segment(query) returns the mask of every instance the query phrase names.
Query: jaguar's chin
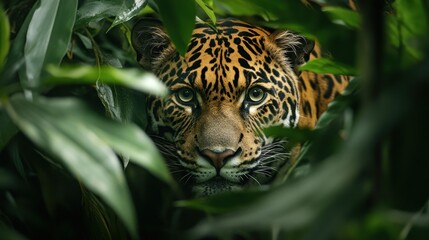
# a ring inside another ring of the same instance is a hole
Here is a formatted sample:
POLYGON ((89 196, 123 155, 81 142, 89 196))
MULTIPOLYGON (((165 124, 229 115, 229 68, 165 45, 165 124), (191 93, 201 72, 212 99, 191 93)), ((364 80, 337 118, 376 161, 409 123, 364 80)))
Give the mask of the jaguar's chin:
POLYGON ((232 182, 220 177, 215 177, 207 181, 200 183, 198 183, 192 186, 192 192, 193 192, 195 196, 200 197, 209 196, 219 194, 221 193, 234 191, 243 189, 243 185, 241 184, 232 182))

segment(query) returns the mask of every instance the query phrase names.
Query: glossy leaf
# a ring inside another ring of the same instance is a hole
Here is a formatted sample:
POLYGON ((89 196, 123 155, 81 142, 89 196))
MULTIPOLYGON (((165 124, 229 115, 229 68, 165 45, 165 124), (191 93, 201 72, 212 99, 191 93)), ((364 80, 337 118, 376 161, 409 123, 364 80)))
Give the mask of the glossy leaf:
POLYGON ((112 28, 117 25, 125 22, 129 20, 135 16, 146 6, 147 2, 147 0, 134 0, 130 6, 127 6, 125 1, 123 4, 121 10, 116 15, 116 17, 110 28, 112 28))
POLYGON ((328 74, 347 75, 354 75, 356 74, 356 70, 352 67, 347 65, 332 61, 332 60, 325 58, 318 58, 320 59, 315 59, 308 62, 303 65, 299 68, 302 71, 309 71, 320 74, 328 74))
POLYGON ((142 73, 142 71, 137 69, 122 69, 106 66, 99 68, 91 66, 83 66, 73 67, 71 66, 58 68, 60 67, 48 66, 47 70, 51 77, 47 78, 44 83, 53 85, 64 84, 94 84, 98 81, 105 84, 117 84, 148 93, 160 96, 163 96, 167 94, 167 89, 157 77, 151 73, 142 73))
POLYGON ((22 69, 20 75, 23 86, 33 88, 39 87, 40 82, 39 79, 42 73, 44 66, 48 64, 59 64, 67 50, 74 24, 77 6, 77 0, 40 0, 40 6, 35 10, 28 28, 24 52, 25 64, 25 69, 22 69))
POLYGON ((0 5, 0 70, 1 72, 4 62, 9 50, 9 34, 10 32, 8 19, 4 11, 0 5))
POLYGON ((201 0, 195 0, 195 1, 203 10, 210 19, 212 24, 216 24, 216 16, 213 10, 209 7, 205 1, 201 0))
POLYGON ((128 101, 128 97, 126 95, 122 96, 120 95, 121 91, 118 91, 115 86, 110 87, 109 85, 100 82, 96 82, 96 87, 97 93, 100 100, 106 110, 106 112, 110 118, 122 122, 129 122, 130 118, 129 116, 128 109, 132 109, 132 103, 128 101), (122 108, 121 106, 121 101, 124 101, 122 108))
POLYGON ((103 131, 108 132, 112 129, 92 130, 100 124, 105 124, 102 120, 91 114, 81 102, 71 99, 61 99, 49 100, 41 98, 33 101, 28 101, 21 95, 15 95, 6 106, 7 111, 13 120, 28 138, 41 148, 55 156, 89 189, 101 197, 118 215, 130 232, 132 236, 136 236, 136 221, 133 206, 120 163, 115 154, 106 142, 105 135, 99 136, 98 134, 103 131))
MULTIPOLYGON (((130 90, 120 86, 116 85, 111 86, 97 81, 96 86, 97 94, 100 100, 103 105, 105 110, 108 117, 117 121, 126 123, 134 121, 134 113, 138 112, 142 117, 144 110, 140 109, 136 111, 135 106, 136 105, 131 94, 130 90)), ((128 166, 129 160, 129 155, 120 155, 125 168, 128 166)), ((142 128, 145 129, 145 127, 142 128)))
POLYGON ((185 55, 187 48, 189 42, 191 38, 192 32, 195 26, 195 18, 196 14, 195 1, 193 0, 183 0, 179 1, 175 0, 155 0, 159 10, 160 15, 162 19, 164 25, 168 33, 178 52, 183 56, 185 55))
POLYGON ((122 125, 116 122, 110 121, 93 121, 93 119, 85 119, 87 124, 91 125, 92 131, 116 151, 119 153, 129 156, 131 161, 143 167, 162 180, 173 185, 173 181, 165 164, 155 145, 147 135, 137 127, 131 124, 126 125, 122 125))
POLYGON ((26 34, 34 12, 37 8, 37 4, 34 4, 33 8, 29 11, 16 36, 14 42, 11 46, 10 50, 3 72, 0 72, 0 83, 3 85, 16 81, 14 77, 18 71, 25 72, 24 55, 24 51, 26 39, 26 34))
POLYGON ((115 16, 115 19, 111 27, 111 28, 119 24, 127 21, 136 15, 146 6, 147 2, 146 0, 88 0, 83 3, 78 9, 77 16, 76 25, 80 27, 85 25, 92 21, 98 21, 104 18, 111 17, 115 16))

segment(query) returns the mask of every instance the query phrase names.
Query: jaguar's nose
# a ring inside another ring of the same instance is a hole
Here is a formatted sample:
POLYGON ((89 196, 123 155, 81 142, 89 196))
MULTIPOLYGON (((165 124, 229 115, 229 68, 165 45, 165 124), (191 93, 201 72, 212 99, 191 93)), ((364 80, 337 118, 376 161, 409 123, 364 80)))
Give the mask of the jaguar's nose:
POLYGON ((210 160, 210 163, 217 169, 219 169, 223 167, 229 159, 237 153, 237 151, 235 151, 228 149, 224 151, 220 152, 216 152, 209 149, 205 149, 200 152, 200 154, 203 156, 208 160, 210 160))

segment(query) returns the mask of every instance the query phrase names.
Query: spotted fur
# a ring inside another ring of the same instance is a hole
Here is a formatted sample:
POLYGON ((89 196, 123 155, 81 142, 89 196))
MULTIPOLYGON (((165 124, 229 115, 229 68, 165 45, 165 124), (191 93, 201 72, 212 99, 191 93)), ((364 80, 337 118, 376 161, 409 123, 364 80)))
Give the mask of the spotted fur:
POLYGON ((238 189, 250 184, 262 184, 268 182, 276 173, 279 168, 293 160, 291 153, 284 148, 288 144, 283 140, 275 140, 265 137, 261 130, 265 127, 279 125, 286 127, 303 127, 312 128, 327 105, 347 84, 348 78, 343 76, 321 75, 308 72, 299 72, 298 67, 312 58, 316 58, 321 54, 317 45, 301 36, 286 30, 271 31, 236 20, 227 20, 219 21, 215 28, 203 23, 197 23, 185 57, 179 55, 159 22, 152 19, 143 19, 134 28, 132 37, 140 65, 147 70, 154 72, 169 88, 170 94, 166 99, 149 97, 147 106, 150 120, 150 132, 161 151, 168 159, 172 172, 179 181, 189 186, 197 194, 206 195, 238 189))

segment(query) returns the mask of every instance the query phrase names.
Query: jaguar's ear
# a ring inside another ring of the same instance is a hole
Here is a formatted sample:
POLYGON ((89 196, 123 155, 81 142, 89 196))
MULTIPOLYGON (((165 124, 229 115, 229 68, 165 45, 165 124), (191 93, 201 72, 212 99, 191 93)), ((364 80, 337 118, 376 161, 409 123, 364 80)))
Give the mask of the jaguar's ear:
POLYGON ((153 70, 162 59, 173 50, 174 50, 170 40, 161 23, 158 19, 152 18, 143 18, 134 25, 131 36, 132 45, 135 50, 137 54, 137 60, 142 67, 147 70, 153 70))
MULTIPOLYGON (((315 44, 314 41, 307 39, 300 35, 288 31, 282 30, 284 31, 277 31, 273 32, 270 36, 271 39, 280 50, 283 57, 291 66, 291 68, 297 71, 297 68, 308 61, 315 44)), ((278 52, 274 54, 279 54, 278 52)))

